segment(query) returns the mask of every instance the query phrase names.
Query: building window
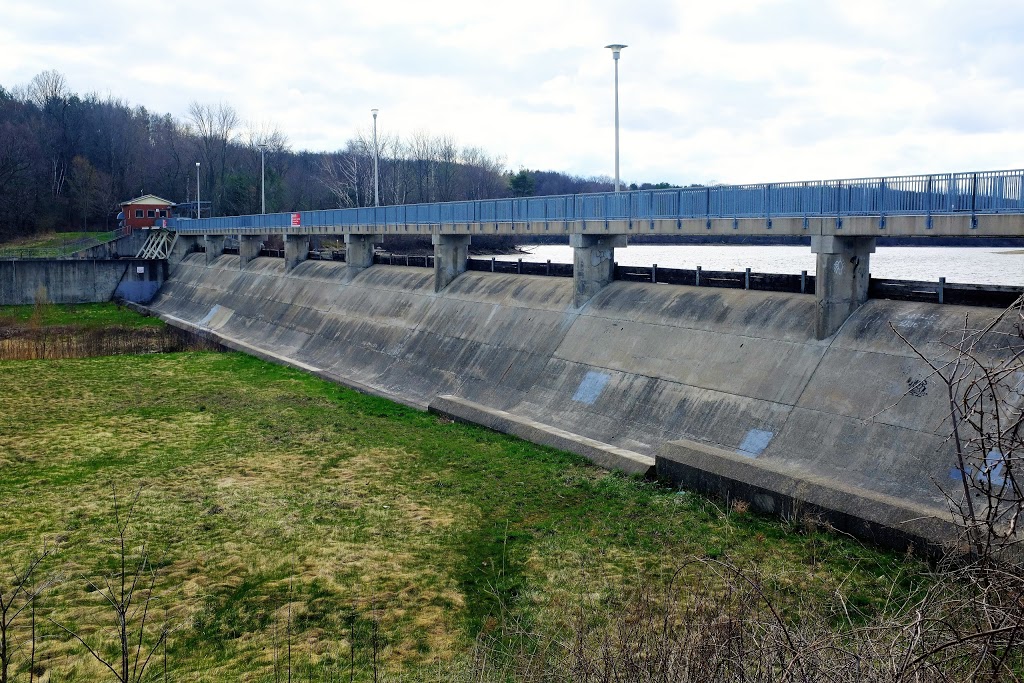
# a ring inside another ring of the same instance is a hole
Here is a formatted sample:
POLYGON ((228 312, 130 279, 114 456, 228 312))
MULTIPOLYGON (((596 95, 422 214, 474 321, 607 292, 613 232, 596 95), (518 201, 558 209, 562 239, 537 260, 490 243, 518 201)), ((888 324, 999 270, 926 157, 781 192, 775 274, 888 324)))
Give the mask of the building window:
POLYGON ((143 218, 144 214, 142 209, 136 209, 135 212, 135 218, 143 218))
POLYGON ((158 215, 158 217, 162 218, 166 218, 167 214, 166 210, 159 210, 158 215))
POLYGON ((150 218, 155 218, 156 214, 155 210, 149 209, 147 217, 150 218))

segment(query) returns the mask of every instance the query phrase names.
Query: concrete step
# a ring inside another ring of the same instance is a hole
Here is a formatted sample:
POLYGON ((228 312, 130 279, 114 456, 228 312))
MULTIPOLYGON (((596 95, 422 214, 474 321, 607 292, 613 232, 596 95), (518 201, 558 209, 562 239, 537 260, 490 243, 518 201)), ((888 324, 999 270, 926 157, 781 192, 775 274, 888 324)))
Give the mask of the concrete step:
POLYGON ((523 417, 450 395, 438 395, 429 405, 429 411, 459 421, 486 427, 495 431, 516 436, 528 441, 577 454, 606 469, 647 476, 653 475, 655 464, 654 458, 575 434, 523 417))

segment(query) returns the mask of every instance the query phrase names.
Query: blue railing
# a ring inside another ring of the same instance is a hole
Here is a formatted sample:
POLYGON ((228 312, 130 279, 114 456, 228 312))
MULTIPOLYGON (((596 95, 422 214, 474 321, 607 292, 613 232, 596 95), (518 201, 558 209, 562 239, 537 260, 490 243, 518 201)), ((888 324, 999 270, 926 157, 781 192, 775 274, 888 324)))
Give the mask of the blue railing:
MULTIPOLYGON (((682 219, 922 215, 1024 213, 1024 170, 1015 170, 746 185, 697 187, 570 195, 306 211, 300 212, 300 227, 420 225, 596 220, 682 219)), ((187 233, 201 233, 217 229, 289 228, 294 214, 290 213, 209 218, 200 220, 170 219, 168 227, 187 233)))

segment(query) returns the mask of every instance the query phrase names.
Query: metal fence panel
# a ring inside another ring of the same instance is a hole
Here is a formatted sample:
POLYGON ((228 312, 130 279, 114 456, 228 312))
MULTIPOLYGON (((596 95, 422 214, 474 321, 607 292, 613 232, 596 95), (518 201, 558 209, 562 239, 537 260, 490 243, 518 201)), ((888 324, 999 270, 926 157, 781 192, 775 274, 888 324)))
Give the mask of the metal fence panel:
MULTIPOLYGON (((1024 170, 1000 171, 864 178, 859 179, 703 187, 471 201, 380 207, 368 207, 301 212, 302 226, 319 227, 363 225, 442 224, 478 222, 609 220, 619 219, 768 218, 779 216, 935 215, 965 213, 1024 213, 1024 170)), ((168 227, 193 235, 216 230, 290 227, 291 213, 195 219, 168 218, 168 227)))

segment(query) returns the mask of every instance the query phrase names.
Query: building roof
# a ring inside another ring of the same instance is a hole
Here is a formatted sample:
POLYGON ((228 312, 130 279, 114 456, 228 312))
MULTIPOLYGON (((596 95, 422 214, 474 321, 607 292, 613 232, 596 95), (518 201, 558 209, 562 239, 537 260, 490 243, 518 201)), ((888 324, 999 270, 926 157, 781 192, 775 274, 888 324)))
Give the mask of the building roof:
POLYGON ((151 205, 156 204, 161 204, 171 206, 175 203, 151 194, 147 194, 121 203, 120 205, 123 206, 139 204, 151 205))

